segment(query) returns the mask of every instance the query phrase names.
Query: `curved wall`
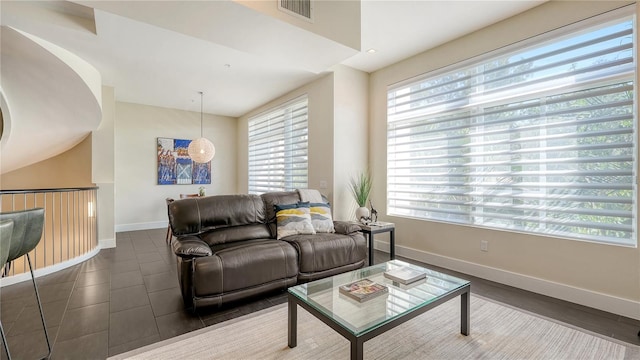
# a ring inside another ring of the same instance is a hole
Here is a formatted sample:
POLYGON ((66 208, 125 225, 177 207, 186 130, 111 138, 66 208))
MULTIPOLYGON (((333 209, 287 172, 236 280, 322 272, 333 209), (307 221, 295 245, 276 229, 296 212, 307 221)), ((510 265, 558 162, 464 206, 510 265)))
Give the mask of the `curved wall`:
POLYGON ((98 128, 102 117, 100 93, 101 75, 84 60, 57 46, 7 26, 1 26, 1 79, 2 107, 4 114, 5 130, 1 145, 0 173, 5 173, 43 160, 61 153, 80 143, 90 132, 98 128))
MULTIPOLYGON (((98 128, 102 119, 101 98, 101 77, 97 70, 80 58, 64 49, 31 35, 6 26, 1 26, 0 106, 3 119, 3 131, 0 143, 0 188, 15 191, 0 191, 0 211, 7 212, 39 207, 45 209, 45 226, 41 240, 32 255, 37 276, 45 275, 79 263, 97 254, 100 248, 97 236, 97 190, 92 183, 92 132, 98 128), (47 190, 28 190, 24 189, 51 189, 47 190)), ((3 286, 28 279, 28 268, 20 258, 15 263, 10 276, 3 278, 0 285, 3 286)))
POLYGON ((89 187, 93 186, 92 179, 92 136, 88 136, 79 143, 79 144, 64 152, 48 159, 0 175, 0 190, 14 190, 79 187, 89 187))

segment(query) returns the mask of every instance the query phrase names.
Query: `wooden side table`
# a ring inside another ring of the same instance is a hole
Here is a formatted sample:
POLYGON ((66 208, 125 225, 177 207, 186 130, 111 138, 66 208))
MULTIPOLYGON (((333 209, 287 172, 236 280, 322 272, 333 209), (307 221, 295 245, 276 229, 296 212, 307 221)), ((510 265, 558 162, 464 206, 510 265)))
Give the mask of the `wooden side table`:
POLYGON ((356 222, 352 222, 358 225, 363 233, 367 235, 368 240, 369 254, 368 258, 369 266, 373 266, 374 252, 374 235, 376 234, 388 232, 390 233, 390 258, 392 261, 395 257, 395 224, 386 222, 377 222, 381 225, 367 225, 356 222))

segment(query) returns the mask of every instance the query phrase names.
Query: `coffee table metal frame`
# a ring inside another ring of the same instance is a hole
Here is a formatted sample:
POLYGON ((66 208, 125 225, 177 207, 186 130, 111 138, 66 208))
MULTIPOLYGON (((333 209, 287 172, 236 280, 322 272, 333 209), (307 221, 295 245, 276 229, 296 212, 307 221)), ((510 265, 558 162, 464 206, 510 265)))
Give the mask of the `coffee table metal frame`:
MULTIPOLYGON (((394 319, 383 323, 360 335, 355 335, 340 324, 320 311, 316 309, 311 305, 297 297, 290 290, 288 293, 288 345, 291 349, 297 346, 297 305, 299 305, 345 338, 350 341, 351 360, 362 360, 364 342, 379 335, 436 307, 460 295, 461 301, 461 308, 460 331, 464 336, 469 335, 470 331, 470 288, 471 284, 469 281, 467 284, 442 296, 426 305, 414 309, 394 319)), ((354 271, 361 271, 362 269, 354 271)))

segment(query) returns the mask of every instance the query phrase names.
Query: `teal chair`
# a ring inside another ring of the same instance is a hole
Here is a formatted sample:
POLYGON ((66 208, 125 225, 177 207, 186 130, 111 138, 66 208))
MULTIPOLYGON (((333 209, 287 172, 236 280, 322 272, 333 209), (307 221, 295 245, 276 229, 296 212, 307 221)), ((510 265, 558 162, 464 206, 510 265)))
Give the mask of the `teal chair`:
MULTIPOLYGON (((9 253, 9 247, 11 239, 13 228, 13 220, 2 220, 0 223, 0 270, 3 270, 7 262, 8 257, 9 253)), ((0 333, 1 339, 4 345, 7 355, 9 359, 11 358, 8 349, 6 337, 0 320, 0 333)))
MULTIPOLYGON (((44 224, 44 209, 40 208, 11 212, 0 213, 0 222, 4 223, 7 222, 12 222, 12 229, 11 233, 3 231, 1 238, 1 244, 2 264, 5 269, 5 275, 10 265, 11 261, 26 255, 37 301, 48 349, 48 353, 44 359, 48 359, 51 354, 51 347, 45 321, 44 315, 29 253, 32 250, 38 245, 42 236, 44 224)), ((11 359, 4 331, 2 331, 2 339, 8 359, 11 359)))

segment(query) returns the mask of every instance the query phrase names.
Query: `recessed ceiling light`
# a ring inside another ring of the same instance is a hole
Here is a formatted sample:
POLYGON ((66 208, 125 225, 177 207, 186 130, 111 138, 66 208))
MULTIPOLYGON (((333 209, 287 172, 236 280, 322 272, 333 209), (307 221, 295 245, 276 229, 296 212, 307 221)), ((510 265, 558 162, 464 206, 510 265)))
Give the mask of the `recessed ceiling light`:
POLYGON ((368 50, 367 49, 367 53, 368 53, 372 54, 377 52, 377 50, 372 48, 368 50))

